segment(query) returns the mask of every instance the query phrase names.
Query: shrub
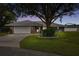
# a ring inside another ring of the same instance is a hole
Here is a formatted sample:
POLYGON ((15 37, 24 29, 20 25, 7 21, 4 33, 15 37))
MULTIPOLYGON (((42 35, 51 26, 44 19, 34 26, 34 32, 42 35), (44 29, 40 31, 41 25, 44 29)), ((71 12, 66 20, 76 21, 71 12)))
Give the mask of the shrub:
POLYGON ((55 30, 57 29, 51 28, 47 28, 49 29, 44 29, 42 32, 42 36, 47 37, 53 37, 55 34, 55 30))
POLYGON ((10 30, 10 28, 8 27, 0 27, 0 32, 4 32, 8 33, 10 30))

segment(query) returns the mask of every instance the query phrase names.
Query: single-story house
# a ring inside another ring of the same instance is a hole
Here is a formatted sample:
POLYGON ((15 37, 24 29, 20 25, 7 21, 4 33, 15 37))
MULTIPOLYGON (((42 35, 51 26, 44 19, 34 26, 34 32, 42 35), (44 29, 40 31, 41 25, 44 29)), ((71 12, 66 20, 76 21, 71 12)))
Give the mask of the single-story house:
MULTIPOLYGON (((9 26, 12 31, 12 33, 36 33, 41 31, 41 29, 46 29, 46 26, 43 22, 39 21, 21 21, 12 23, 6 25, 8 28, 9 26)), ((58 29, 63 31, 64 27, 64 26, 59 24, 53 23, 52 22, 51 27, 54 27, 58 29)))
POLYGON ((79 31, 79 25, 73 24, 71 25, 65 25, 64 31, 79 31))
POLYGON ((36 29, 39 29, 43 26, 40 24, 35 22, 29 21, 19 21, 21 22, 16 22, 5 25, 8 27, 10 27, 10 29, 11 29, 13 33, 34 33, 38 30, 36 29))

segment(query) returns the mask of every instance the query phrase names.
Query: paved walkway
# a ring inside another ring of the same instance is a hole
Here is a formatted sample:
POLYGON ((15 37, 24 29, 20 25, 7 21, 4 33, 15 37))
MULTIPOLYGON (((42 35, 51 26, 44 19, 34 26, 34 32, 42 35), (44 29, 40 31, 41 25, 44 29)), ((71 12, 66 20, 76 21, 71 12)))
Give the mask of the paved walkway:
POLYGON ((8 34, 8 35, 0 37, 0 46, 4 46, 11 47, 19 47, 19 42, 26 36, 28 36, 28 34, 8 34))
POLYGON ((60 55, 50 53, 42 52, 33 50, 23 49, 19 48, 7 47, 0 47, 0 56, 58 56, 60 55))

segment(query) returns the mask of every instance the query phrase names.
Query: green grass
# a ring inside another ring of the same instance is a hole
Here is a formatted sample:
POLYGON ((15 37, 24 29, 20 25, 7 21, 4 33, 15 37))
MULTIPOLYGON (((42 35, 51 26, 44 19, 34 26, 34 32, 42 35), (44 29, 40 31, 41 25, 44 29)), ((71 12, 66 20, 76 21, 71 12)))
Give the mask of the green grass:
POLYGON ((72 43, 79 44, 79 32, 60 32, 58 33, 57 34, 58 38, 61 39, 65 40, 66 41, 72 43))
POLYGON ((58 32, 60 33, 56 33, 57 37, 57 39, 48 39, 44 38, 43 40, 43 38, 39 38, 39 37, 34 35, 30 36, 27 37, 23 39, 20 43, 20 47, 23 48, 28 49, 32 49, 36 50, 45 51, 51 53, 56 53, 60 55, 79 55, 79 32, 58 32))

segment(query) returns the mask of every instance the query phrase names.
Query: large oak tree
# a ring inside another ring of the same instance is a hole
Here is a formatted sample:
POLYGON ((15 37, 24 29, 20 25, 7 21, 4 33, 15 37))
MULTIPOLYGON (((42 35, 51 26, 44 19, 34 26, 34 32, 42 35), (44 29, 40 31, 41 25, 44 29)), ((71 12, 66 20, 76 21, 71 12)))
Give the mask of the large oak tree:
POLYGON ((59 18, 60 18, 60 22, 61 21, 64 15, 68 15, 69 16, 73 14, 74 12, 74 11, 78 10, 79 4, 69 3, 21 3, 23 4, 20 3, 18 4, 9 4, 9 7, 13 8, 11 9, 16 11, 14 12, 19 16, 29 16, 27 15, 38 16, 36 17, 40 18, 41 21, 45 23, 47 28, 49 28, 53 22, 59 18))

